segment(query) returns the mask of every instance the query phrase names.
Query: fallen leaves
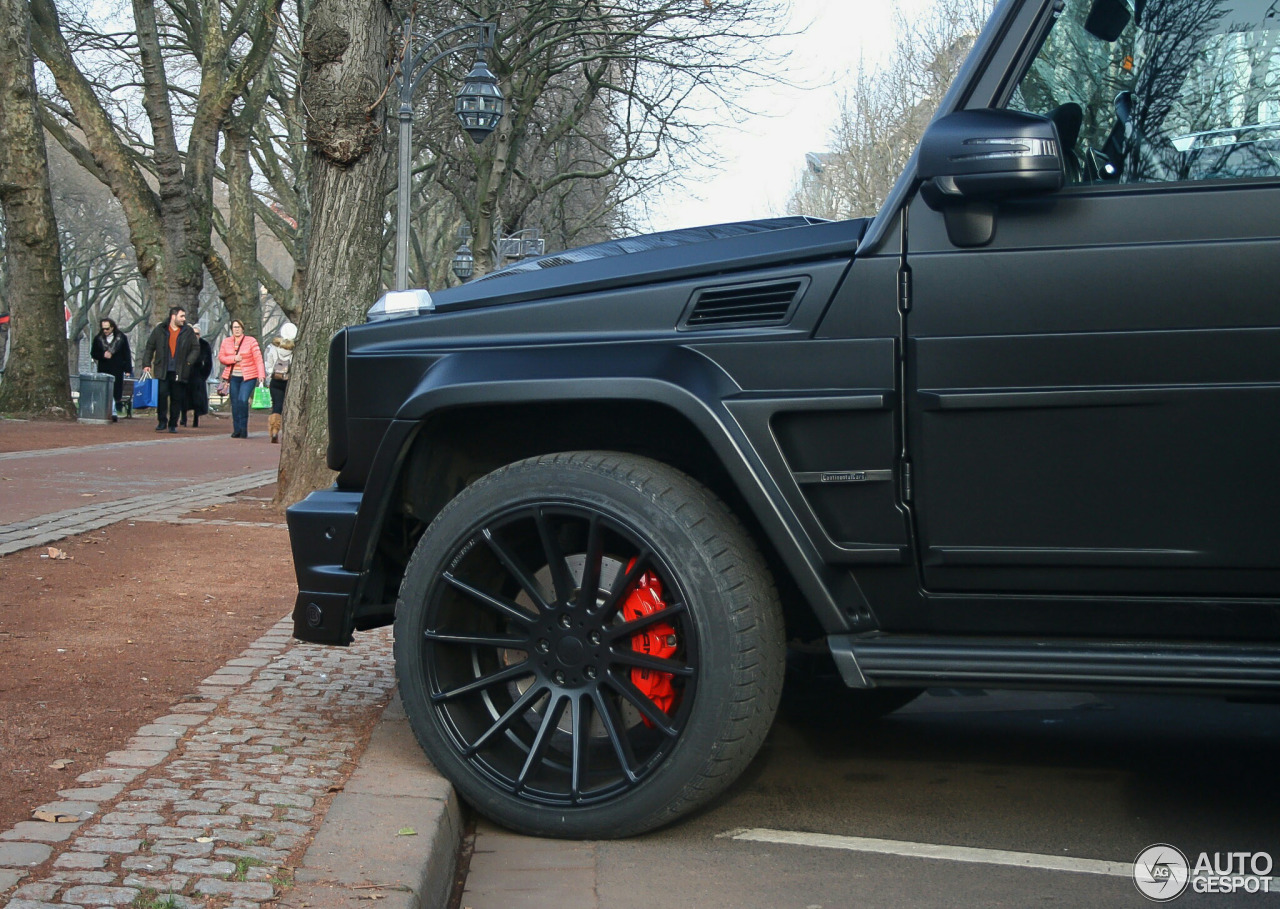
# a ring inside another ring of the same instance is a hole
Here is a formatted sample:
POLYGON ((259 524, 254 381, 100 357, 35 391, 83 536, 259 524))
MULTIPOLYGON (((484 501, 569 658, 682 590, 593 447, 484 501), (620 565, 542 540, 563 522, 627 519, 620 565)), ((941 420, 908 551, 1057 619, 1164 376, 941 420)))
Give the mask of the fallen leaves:
POLYGON ((43 558, 47 558, 55 560, 67 560, 71 557, 64 551, 55 547, 47 547, 46 552, 40 556, 43 558))
POLYGON ((49 765, 49 769, 59 770, 63 770, 73 764, 74 760, 64 758, 56 760, 49 765))
POLYGON ((35 809, 32 814, 33 820, 41 821, 51 823, 74 823, 80 820, 79 815, 44 809, 35 809))

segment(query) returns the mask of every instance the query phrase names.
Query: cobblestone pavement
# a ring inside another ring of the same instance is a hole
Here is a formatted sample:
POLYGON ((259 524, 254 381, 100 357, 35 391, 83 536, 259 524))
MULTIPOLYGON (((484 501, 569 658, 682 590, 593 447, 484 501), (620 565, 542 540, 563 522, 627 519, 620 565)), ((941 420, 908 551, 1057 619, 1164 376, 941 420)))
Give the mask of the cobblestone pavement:
POLYGON ((180 516, 197 508, 224 503, 235 493, 269 484, 276 480, 277 472, 275 468, 209 482, 190 485, 174 490, 119 499, 105 499, 86 506, 43 515, 30 519, 0 526, 0 556, 34 546, 44 545, 72 535, 86 532, 124 520, 154 520, 178 522, 206 522, 201 518, 184 519, 180 516))
POLYGON ((35 817, 65 819, 27 821, 0 835, 0 901, 7 897, 9 909, 60 909, 129 905, 139 909, 191 909, 208 906, 252 909, 281 895, 332 795, 347 779, 374 723, 389 699, 394 683, 389 630, 361 635, 351 648, 327 648, 292 642, 290 622, 287 618, 200 684, 196 693, 173 705, 170 713, 139 729, 126 750, 109 753, 102 768, 77 777, 78 787, 59 791, 62 800, 36 808, 35 817))

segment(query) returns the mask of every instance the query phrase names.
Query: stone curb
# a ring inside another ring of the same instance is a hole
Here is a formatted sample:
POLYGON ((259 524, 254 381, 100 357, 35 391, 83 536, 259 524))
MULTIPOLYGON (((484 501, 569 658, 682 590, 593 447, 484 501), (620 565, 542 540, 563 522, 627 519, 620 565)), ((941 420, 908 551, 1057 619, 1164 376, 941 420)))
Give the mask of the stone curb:
POLYGON ((427 761, 415 739, 397 693, 387 707, 356 772, 334 800, 295 877, 297 886, 282 899, 280 909, 356 909, 361 901, 376 900, 383 909, 434 909, 448 905, 464 823, 460 802, 452 786, 427 761))
POLYGON ((294 642, 288 617, 198 685, 198 692, 140 729, 125 750, 109 753, 100 769, 79 775, 76 787, 60 790, 60 800, 38 807, 44 816, 62 816, 67 822, 24 822, 0 834, 0 904, 15 909, 65 909, 162 903, 174 909, 198 909, 211 899, 227 909, 256 909, 279 901, 287 907, 348 907, 380 895, 401 909, 430 909, 447 904, 462 827, 460 806, 451 786, 425 761, 398 703, 383 709, 394 688, 389 630, 364 634, 351 648, 328 648, 294 642), (345 776, 362 743, 361 729, 380 716, 367 749, 350 777, 345 776), (312 834, 314 838, 295 872, 292 858, 312 834))
POLYGON ((163 512, 166 518, 212 504, 219 504, 235 493, 269 484, 277 479, 277 470, 265 470, 210 482, 191 485, 172 491, 101 502, 79 508, 44 515, 21 522, 0 526, 0 556, 36 546, 45 545, 67 537, 131 519, 143 519, 163 512))
MULTIPOLYGON (((352 907, 376 898, 398 909, 433 909, 448 903, 463 826, 460 803, 451 785, 431 767, 414 739, 397 697, 383 712, 351 778, 342 781, 343 768, 360 745, 350 718, 363 716, 394 691, 389 630, 361 635, 351 648, 318 647, 293 641, 288 617, 207 678, 169 713, 139 728, 125 750, 107 754, 100 769, 79 775, 74 786, 59 791, 60 800, 35 809, 65 822, 27 821, 0 833, 0 905, 14 909, 88 909, 100 906, 165 904, 173 909, 197 909, 211 900, 228 909, 352 907), (294 875, 289 856, 311 835, 315 835, 294 875)), ((276 480, 276 470, 265 471, 64 511, 0 527, 0 556, 127 520, 242 524, 183 515, 276 480)), ((100 447, 155 444, 129 441, 100 447)))
POLYGON ((134 447, 182 444, 211 441, 218 436, 200 436, 172 439, 130 440, 87 445, 45 449, 31 449, 0 453, 0 461, 20 459, 51 457, 69 453, 80 454, 88 452, 108 451, 134 447))

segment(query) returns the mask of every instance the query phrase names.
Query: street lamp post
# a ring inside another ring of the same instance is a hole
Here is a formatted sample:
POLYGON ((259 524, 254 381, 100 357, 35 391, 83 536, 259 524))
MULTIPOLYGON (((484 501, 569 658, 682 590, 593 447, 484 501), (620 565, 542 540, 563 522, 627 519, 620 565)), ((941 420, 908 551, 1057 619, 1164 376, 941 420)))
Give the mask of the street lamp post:
POLYGON ((475 48, 477 59, 456 99, 455 112, 464 130, 478 144, 494 131, 504 112, 504 100, 496 78, 486 65, 485 52, 494 46, 496 27, 493 23, 472 22, 450 28, 432 37, 412 32, 410 20, 405 21, 406 42, 400 77, 398 205, 395 274, 395 291, 408 288, 408 244, 412 156, 411 143, 414 95, 421 81, 436 64, 453 53, 475 48), (440 50, 428 59, 426 54, 442 46, 441 42, 453 36, 477 31, 477 38, 440 50))

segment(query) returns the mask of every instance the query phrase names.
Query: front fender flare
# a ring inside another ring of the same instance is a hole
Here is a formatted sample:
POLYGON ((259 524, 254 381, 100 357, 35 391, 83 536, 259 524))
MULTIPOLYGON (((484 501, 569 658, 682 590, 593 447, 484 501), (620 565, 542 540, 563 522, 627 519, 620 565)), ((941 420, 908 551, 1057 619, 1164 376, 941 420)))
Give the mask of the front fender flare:
POLYGON ((450 410, 490 405, 533 404, 581 401, 632 401, 663 405, 685 418, 714 452, 785 564, 823 627, 832 632, 847 631, 846 613, 831 594, 833 589, 862 598, 849 575, 825 565, 754 448, 724 404, 741 390, 722 368, 702 354, 687 347, 652 344, 631 344, 607 347, 595 344, 588 346, 562 345, 514 350, 470 350, 447 354, 435 362, 396 413, 375 455, 347 558, 347 568, 359 571, 368 567, 396 482, 417 432, 430 417, 450 410))

